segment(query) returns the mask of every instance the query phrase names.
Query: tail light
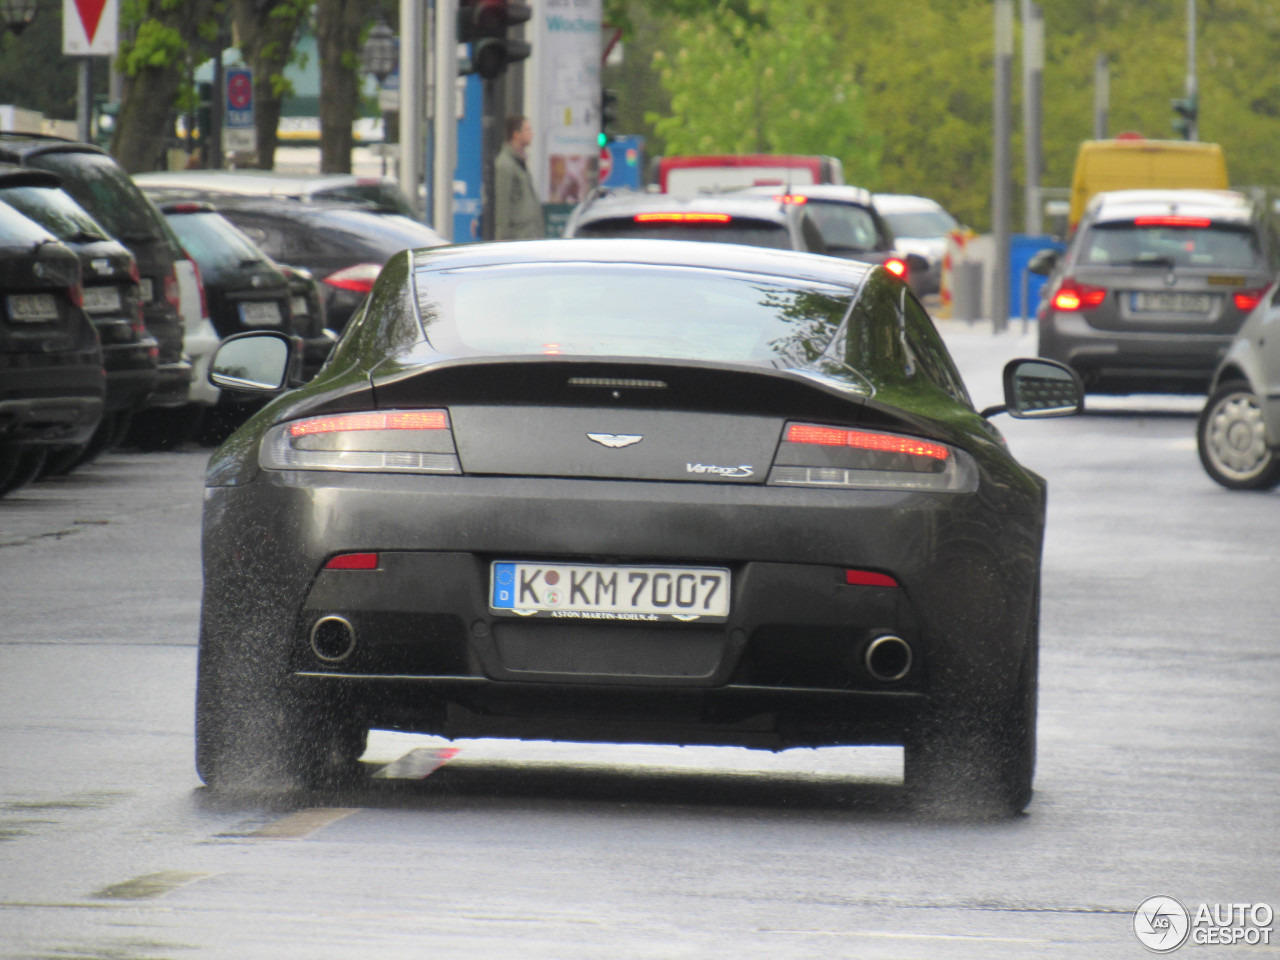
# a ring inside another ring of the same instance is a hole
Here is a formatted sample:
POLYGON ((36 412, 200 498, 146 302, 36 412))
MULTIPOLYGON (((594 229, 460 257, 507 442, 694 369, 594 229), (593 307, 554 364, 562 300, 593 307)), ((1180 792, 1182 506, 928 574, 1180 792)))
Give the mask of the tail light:
POLYGON ((447 410, 422 410, 367 411, 305 418, 278 425, 270 430, 262 442, 261 465, 268 469, 298 469, 408 473, 461 474, 447 410))
POLYGON ((730 223, 732 218, 729 214, 717 213, 682 212, 667 212, 665 213, 644 213, 634 215, 633 220, 638 223, 665 222, 692 223, 730 223))
POLYGON ((129 265, 129 273, 130 279, 135 288, 134 301, 136 305, 136 318, 131 327, 136 338, 141 339, 146 334, 143 303, 140 289, 142 280, 136 259, 131 259, 129 265))
POLYGON ((1233 295, 1233 300, 1236 308, 1243 312, 1249 312, 1253 310, 1262 299, 1268 288, 1263 286, 1262 288, 1236 291, 1233 295))
POLYGON ((181 313, 181 304, 180 289, 175 269, 171 268, 170 272, 164 277, 164 295, 166 300, 175 311, 181 313))
POLYGON ((1063 312, 1092 309, 1101 305, 1105 300, 1108 292, 1106 288, 1080 284, 1068 277, 1064 279, 1052 299, 1053 309, 1063 312))
POLYGON ((83 284, 76 284, 67 288, 68 297, 74 306, 82 309, 84 303, 83 288, 83 284))
POLYGON ((197 262, 193 259, 189 260, 192 267, 199 296, 201 320, 209 319, 211 315, 209 309, 207 295, 201 272, 197 262))
POLYGON ((1153 227, 1208 228, 1211 224, 1211 219, 1206 217, 1170 215, 1137 216, 1134 221, 1135 227, 1153 227))
POLYGON ((886 270, 895 276, 904 281, 908 280, 908 266, 905 260, 897 257, 891 257, 885 261, 883 265, 886 270))
POLYGON ((323 282, 333 287, 366 295, 372 288, 381 270, 381 264, 363 263, 344 268, 323 278, 323 282))
POLYGON ((809 198, 803 195, 786 194, 773 195, 773 199, 778 202, 791 205, 803 205, 807 203, 809 198))
POLYGON ((966 492, 976 489, 977 477, 976 467, 964 452, 943 443, 891 432, 803 423, 788 423, 767 483, 778 485, 881 489, 924 489, 966 492))

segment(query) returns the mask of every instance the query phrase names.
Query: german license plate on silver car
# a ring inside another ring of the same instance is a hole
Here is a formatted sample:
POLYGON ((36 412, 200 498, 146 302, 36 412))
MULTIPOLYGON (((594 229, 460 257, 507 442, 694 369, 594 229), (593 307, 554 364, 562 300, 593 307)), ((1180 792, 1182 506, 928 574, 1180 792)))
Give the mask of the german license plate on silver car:
POLYGON ((670 566, 626 566, 500 561, 491 564, 490 608, 498 614, 528 617, 614 620, 724 622, 730 610, 730 570, 723 568, 670 566))
POLYGON ((1213 295, 1205 293, 1194 293, 1167 291, 1144 292, 1133 293, 1132 309, 1137 312, 1181 313, 1188 314, 1209 314, 1213 304, 1213 295))
POLYGON ((264 302, 245 302, 240 304, 240 309, 242 321, 246 326, 277 326, 281 324, 282 318, 279 304, 273 301, 264 302))
POLYGON ((52 294, 14 294, 7 297, 9 317, 14 321, 29 322, 39 322, 57 319, 58 313, 56 300, 52 294))

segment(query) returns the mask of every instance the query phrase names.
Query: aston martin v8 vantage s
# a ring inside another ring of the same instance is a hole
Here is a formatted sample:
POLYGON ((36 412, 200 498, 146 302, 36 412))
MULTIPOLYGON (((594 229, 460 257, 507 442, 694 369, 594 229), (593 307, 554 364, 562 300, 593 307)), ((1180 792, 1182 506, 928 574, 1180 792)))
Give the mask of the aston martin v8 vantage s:
POLYGON ((1054 361, 1014 360, 1005 370, 1006 405, 977 412, 931 320, 904 285, 878 265, 736 245, 645 240, 548 240, 415 249, 393 256, 317 377, 289 390, 296 349, 282 332, 239 334, 222 343, 210 376, 220 388, 280 393, 215 452, 208 467, 203 536, 204 584, 197 701, 197 769, 207 784, 238 790, 331 782, 355 773, 370 727, 469 737, 792 747, 849 744, 904 745, 906 794, 924 803, 960 802, 994 815, 1021 810, 1030 800, 1035 747, 1038 599, 1046 484, 1012 459, 989 415, 1044 416, 1076 412, 1083 392, 1077 375, 1054 361))

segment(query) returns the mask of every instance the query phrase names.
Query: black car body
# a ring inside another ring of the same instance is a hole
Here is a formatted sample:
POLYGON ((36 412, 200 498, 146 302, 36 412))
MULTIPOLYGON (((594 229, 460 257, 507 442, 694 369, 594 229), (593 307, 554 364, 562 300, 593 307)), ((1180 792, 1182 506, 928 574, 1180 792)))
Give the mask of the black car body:
MULTIPOLYGON (((359 755, 370 726, 466 736, 733 744, 772 748, 856 743, 907 744, 907 783, 922 794, 973 785, 973 802, 1004 811, 1026 805, 1033 761, 1039 571, 1046 485, 1018 464, 970 399, 929 317, 901 283, 879 267, 822 257, 720 244, 553 240, 408 251, 393 258, 319 377, 268 405, 214 454, 207 471, 203 543, 204 573, 197 707, 197 768, 207 783, 235 786, 309 776, 359 755)), ((221 387, 283 384, 289 346, 268 334, 223 343, 211 374, 221 387)), ((1038 370, 1055 412, 1068 412, 1080 396, 1068 370, 1035 360, 1038 370)))
POLYGON ((181 406, 187 402, 193 366, 183 353, 183 323, 178 311, 179 291, 173 264, 178 254, 176 242, 160 214, 111 155, 95 145, 36 135, 0 133, 0 161, 52 171, 61 178, 61 186, 113 236, 132 252, 138 263, 145 326, 158 345, 157 383, 148 404, 153 407, 181 406))
POLYGON ((211 203, 275 262, 305 269, 316 280, 323 295, 327 325, 340 332, 373 285, 381 266, 394 254, 404 249, 442 245, 446 242, 422 223, 405 217, 375 213, 363 207, 332 202, 306 203, 284 199, 231 196, 211 193, 202 195, 192 190, 152 186, 144 175, 138 181, 156 201, 179 199, 202 199, 211 203))
POLYGON ((57 175, 35 169, 0 163, 0 198, 54 235, 79 255, 83 284, 83 308, 95 326, 102 346, 107 382, 104 413, 111 415, 144 407, 156 386, 158 345, 145 329, 139 287, 139 274, 135 258, 62 189, 57 175))
POLYGON ((42 458, 48 447, 86 443, 100 421, 106 390, 102 353, 96 332, 82 308, 80 258, 45 229, 0 200, 0 475, 0 491, 8 490, 17 459, 34 447, 42 458))
POLYGON ((358 205, 373 212, 398 215, 417 220, 421 219, 396 180, 387 177, 337 173, 297 175, 275 171, 240 169, 236 170, 185 170, 141 174, 135 179, 145 189, 162 189, 175 198, 185 192, 192 200, 217 195, 288 199, 306 203, 334 202, 346 205, 358 205))

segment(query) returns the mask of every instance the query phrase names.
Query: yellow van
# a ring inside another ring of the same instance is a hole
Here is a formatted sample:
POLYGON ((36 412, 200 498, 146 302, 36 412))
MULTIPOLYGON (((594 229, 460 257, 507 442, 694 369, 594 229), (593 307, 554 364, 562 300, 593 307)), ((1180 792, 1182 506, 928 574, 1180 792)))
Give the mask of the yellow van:
POLYGON ((1136 138, 1083 141, 1078 152, 1072 183, 1068 230, 1074 230, 1092 196, 1103 191, 1149 188, 1176 188, 1227 189, 1228 181, 1224 156, 1220 144, 1194 141, 1147 140, 1136 138))

